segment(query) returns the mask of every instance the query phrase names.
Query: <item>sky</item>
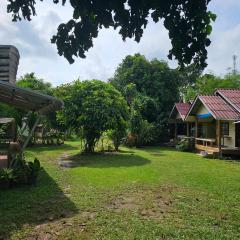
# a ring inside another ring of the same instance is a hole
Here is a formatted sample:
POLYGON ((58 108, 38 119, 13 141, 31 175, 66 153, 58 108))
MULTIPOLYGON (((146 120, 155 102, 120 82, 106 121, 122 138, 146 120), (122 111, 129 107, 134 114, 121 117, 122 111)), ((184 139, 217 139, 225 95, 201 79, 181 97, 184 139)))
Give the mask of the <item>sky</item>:
MULTIPOLYGON (((94 40, 94 47, 89 50, 85 59, 77 58, 74 64, 70 65, 65 58, 59 56, 55 45, 50 43, 51 36, 56 32, 58 25, 71 19, 72 11, 70 6, 63 7, 55 4, 48 0, 37 4, 37 16, 33 18, 31 22, 25 21, 16 23, 11 21, 11 15, 6 10, 7 0, 1 0, 0 5, 0 44, 15 45, 19 50, 21 57, 18 72, 18 77, 22 76, 26 73, 35 72, 36 76, 50 82, 55 86, 75 80, 79 78, 82 80, 89 79, 99 79, 105 81, 112 77, 117 67, 125 56, 137 53, 144 54, 150 60, 154 58, 161 59, 167 61, 172 68, 177 66, 176 60, 171 61, 167 59, 168 52, 171 47, 167 32, 163 26, 162 21, 156 24, 150 20, 143 36, 139 44, 130 39, 124 42, 118 32, 111 29, 102 29, 99 34, 98 38, 94 40)), ((212 44, 208 49, 208 66, 204 72, 212 72, 218 75, 225 75, 233 65, 232 55, 237 55, 237 69, 240 70, 240 17, 239 13, 240 7, 240 0, 212 0, 208 9, 217 14, 217 19, 213 26, 213 31, 211 37, 212 44)))

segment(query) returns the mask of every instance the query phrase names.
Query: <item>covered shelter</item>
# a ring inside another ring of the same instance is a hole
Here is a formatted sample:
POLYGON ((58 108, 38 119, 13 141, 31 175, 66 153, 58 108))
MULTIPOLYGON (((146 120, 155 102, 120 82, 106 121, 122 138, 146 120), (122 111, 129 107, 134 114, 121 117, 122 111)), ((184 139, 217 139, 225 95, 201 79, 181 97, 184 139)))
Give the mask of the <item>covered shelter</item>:
MULTIPOLYGON (((46 115, 51 112, 58 110, 63 107, 63 102, 51 96, 47 95, 28 89, 19 87, 14 84, 4 81, 0 81, 0 102, 5 103, 18 108, 28 111, 37 112, 38 116, 35 122, 26 139, 22 145, 18 147, 18 151, 21 153, 23 152, 28 144, 34 133, 35 129, 39 123, 42 115, 46 115)), ((10 154, 12 152, 8 152, 7 157, 8 161, 6 161, 6 155, 2 154, 0 157, 0 167, 8 167, 10 163, 11 159, 10 154)), ((8 149, 10 151, 18 144, 14 141, 16 138, 9 141, 9 145, 8 149)), ((0 119, 0 122, 4 120, 5 119, 0 119)))
POLYGON ((234 123, 240 119, 240 112, 230 104, 223 98, 216 94, 217 95, 197 96, 186 116, 185 121, 191 121, 194 119, 196 125, 195 138, 195 148, 200 151, 204 151, 210 154, 218 153, 219 155, 224 154, 240 154, 240 149, 237 143, 236 138, 236 128, 234 123))
POLYGON ((17 141, 15 119, 0 118, 0 124, 9 122, 13 123, 12 135, 8 134, 7 139, 2 138, 1 144, 3 144, 5 148, 2 152, 0 148, 0 168, 9 167, 14 154, 18 153, 22 154, 24 150, 28 144, 34 133, 36 127, 39 123, 40 119, 42 115, 46 115, 51 112, 58 110, 63 107, 63 102, 51 96, 29 89, 19 87, 15 85, 17 71, 20 57, 19 53, 16 47, 9 45, 0 45, 0 102, 28 111, 37 113, 37 118, 33 126, 23 144, 21 146, 17 141), (15 124, 15 130, 13 129, 15 124))
POLYGON ((191 106, 191 104, 189 103, 175 103, 175 104, 170 114, 169 118, 169 122, 171 131, 171 135, 175 140, 183 138, 192 135, 194 130, 194 121, 192 122, 187 122, 186 123, 185 118, 191 106))

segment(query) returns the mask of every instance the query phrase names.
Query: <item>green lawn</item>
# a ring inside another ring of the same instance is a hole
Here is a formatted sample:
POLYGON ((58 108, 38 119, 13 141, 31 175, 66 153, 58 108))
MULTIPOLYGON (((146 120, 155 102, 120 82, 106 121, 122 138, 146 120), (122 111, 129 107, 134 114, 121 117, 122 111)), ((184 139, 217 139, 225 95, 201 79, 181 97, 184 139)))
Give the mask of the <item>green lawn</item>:
POLYGON ((0 237, 8 239, 125 239, 211 239, 240 239, 240 163, 236 161, 212 160, 201 158, 195 154, 178 152, 169 148, 152 147, 141 149, 132 149, 122 148, 119 154, 107 154, 79 155, 80 142, 67 142, 65 146, 32 148, 26 153, 29 160, 37 156, 41 162, 43 168, 36 186, 10 190, 0 192, 0 237), (58 165, 58 156, 68 153, 76 166, 72 168, 63 168, 58 165))

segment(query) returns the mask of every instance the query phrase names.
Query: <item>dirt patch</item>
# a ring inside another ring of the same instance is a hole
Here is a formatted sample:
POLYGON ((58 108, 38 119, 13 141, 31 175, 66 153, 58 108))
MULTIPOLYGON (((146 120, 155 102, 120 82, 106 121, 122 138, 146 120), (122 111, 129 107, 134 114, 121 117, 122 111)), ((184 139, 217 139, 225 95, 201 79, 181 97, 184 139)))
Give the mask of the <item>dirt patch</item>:
POLYGON ((159 218, 163 218, 169 213, 173 211, 173 207, 174 201, 172 194, 172 187, 162 187, 157 189, 143 189, 135 190, 131 192, 124 192, 119 196, 113 199, 106 207, 109 210, 116 212, 130 211, 138 214, 144 218, 148 218, 151 217, 159 219, 159 218))
POLYGON ((27 235, 25 239, 27 240, 31 240, 35 239, 40 240, 56 240, 60 238, 65 240, 64 236, 71 232, 79 236, 86 230, 88 222, 93 220, 96 216, 96 212, 89 212, 85 211, 87 212, 82 212, 79 214, 77 219, 71 218, 62 218, 64 219, 54 221, 54 219, 48 221, 42 224, 35 226, 33 230, 27 235))
POLYGON ((58 160, 58 163, 60 167, 67 168, 72 168, 85 165, 89 163, 89 159, 88 161, 81 158, 84 155, 80 154, 72 156, 71 156, 66 153, 64 153, 60 155, 57 160, 58 160))

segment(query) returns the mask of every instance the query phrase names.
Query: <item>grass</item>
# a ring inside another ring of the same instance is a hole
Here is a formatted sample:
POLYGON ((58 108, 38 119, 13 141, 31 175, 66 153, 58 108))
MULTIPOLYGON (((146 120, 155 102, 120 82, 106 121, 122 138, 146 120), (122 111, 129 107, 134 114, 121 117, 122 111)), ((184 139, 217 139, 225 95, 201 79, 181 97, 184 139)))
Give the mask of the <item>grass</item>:
POLYGON ((169 148, 151 147, 140 149, 132 149, 122 148, 120 153, 114 154, 79 155, 80 142, 67 142, 65 146, 55 147, 48 147, 30 148, 27 153, 29 160, 37 156, 40 160, 43 168, 36 186, 10 190, 0 192, 0 237, 9 239, 128 239, 240 239, 240 165, 238 161, 229 161, 204 159, 195 154, 179 152, 169 148), (75 168, 61 168, 58 164, 58 158, 62 153, 67 153, 75 164, 75 168))

